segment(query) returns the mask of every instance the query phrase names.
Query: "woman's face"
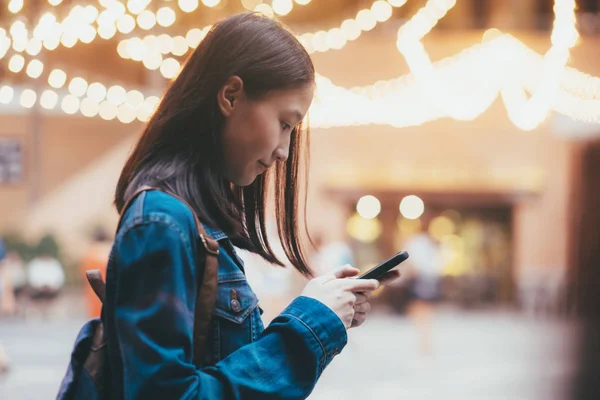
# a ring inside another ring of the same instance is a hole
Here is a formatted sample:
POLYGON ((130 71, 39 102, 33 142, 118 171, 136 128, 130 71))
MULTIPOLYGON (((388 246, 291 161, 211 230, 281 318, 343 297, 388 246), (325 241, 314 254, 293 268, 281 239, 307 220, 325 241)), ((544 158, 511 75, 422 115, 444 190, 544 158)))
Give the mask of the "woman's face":
POLYGON ((313 99, 314 89, 312 84, 303 87, 272 91, 257 99, 250 99, 245 95, 241 79, 234 76, 227 83, 218 94, 218 103, 225 120, 222 136, 224 167, 224 175, 231 182, 239 186, 246 186, 254 182, 257 176, 263 173, 277 161, 285 161, 289 153, 291 135, 294 129, 304 118, 313 99))

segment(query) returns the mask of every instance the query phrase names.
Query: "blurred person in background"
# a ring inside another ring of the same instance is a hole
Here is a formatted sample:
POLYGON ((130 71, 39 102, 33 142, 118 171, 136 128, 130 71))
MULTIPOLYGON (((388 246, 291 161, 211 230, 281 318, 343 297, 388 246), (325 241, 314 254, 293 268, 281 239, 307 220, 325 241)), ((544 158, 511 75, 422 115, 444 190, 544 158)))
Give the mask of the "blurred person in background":
POLYGON ((27 273, 25 265, 19 253, 13 250, 9 250, 6 255, 4 262, 7 273, 10 277, 14 294, 18 308, 19 298, 23 295, 26 290, 27 284, 27 273))
MULTIPOLYGON (((308 147, 303 138, 303 121, 314 96, 315 72, 310 56, 292 33, 275 20, 255 14, 239 14, 214 24, 168 89, 122 171, 114 199, 122 218, 107 270, 106 294, 102 316, 107 340, 111 398, 299 399, 308 397, 326 366, 347 344, 347 329, 362 325, 370 309, 366 295, 380 285, 376 280, 345 279, 356 276, 359 270, 346 266, 309 281, 302 293, 265 329, 262 324, 256 296, 246 280, 244 267, 233 246, 256 253, 272 264, 283 265, 270 246, 265 218, 270 178, 275 178, 274 194, 278 233, 287 259, 302 275, 313 277, 302 248, 298 216, 299 163, 308 147), (197 297, 204 298, 198 289, 204 262, 200 257, 201 249, 215 253, 218 244, 218 281, 215 312, 206 346, 196 344, 193 335, 197 297), (198 241, 194 216, 198 217, 213 240, 198 241), (194 347, 203 349, 202 357, 195 357, 194 347)), ((388 273, 381 284, 396 280, 398 272, 388 273)))
POLYGON ((431 355, 433 350, 432 339, 432 323, 434 311, 434 302, 440 297, 442 261, 440 249, 438 243, 428 234, 426 230, 422 230, 409 238, 406 242, 404 248, 410 255, 407 264, 406 272, 409 277, 409 288, 412 299, 408 307, 408 313, 415 323, 419 336, 419 346, 422 356, 431 355))
MULTIPOLYGON (((106 274, 106 267, 108 263, 110 253, 112 246, 112 242, 110 237, 102 227, 96 227, 93 232, 91 238, 91 242, 84 255, 81 262, 80 267, 83 273, 88 270, 100 270, 104 279, 106 274)), ((102 304, 90 286, 86 284, 85 288, 88 316, 92 318, 101 316, 102 304)))
POLYGON ((65 274, 61 263, 51 255, 42 251, 30 261, 27 267, 29 294, 31 298, 43 302, 50 300, 56 297, 62 289, 65 282, 65 274))

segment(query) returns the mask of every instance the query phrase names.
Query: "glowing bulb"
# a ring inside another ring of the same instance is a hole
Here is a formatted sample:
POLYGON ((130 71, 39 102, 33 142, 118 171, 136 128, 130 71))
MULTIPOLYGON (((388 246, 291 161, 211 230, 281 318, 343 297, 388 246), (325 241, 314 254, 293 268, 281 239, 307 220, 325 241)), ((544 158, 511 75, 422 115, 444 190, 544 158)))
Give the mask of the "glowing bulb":
POLYGON ((116 34, 117 30, 116 26, 114 25, 103 25, 98 27, 98 35, 102 38, 106 40, 110 39, 116 34))
POLYGON ((255 7, 254 11, 262 14, 268 17, 274 17, 274 12, 272 8, 268 4, 262 3, 255 7))
POLYGON ((30 89, 26 89, 21 93, 20 100, 20 105, 26 108, 32 108, 37 100, 37 96, 36 92, 30 89))
POLYGON ((404 5, 407 1, 408 0, 387 0, 388 3, 394 7, 400 7, 404 5))
POLYGON ((158 97, 153 96, 149 96, 137 110, 136 116, 139 121, 145 122, 149 120, 158 105, 159 101, 158 97))
POLYGON ((181 56, 185 54, 188 50, 188 44, 185 38, 181 36, 177 36, 173 38, 173 46, 172 53, 177 56, 181 56))
POLYGON ((56 89, 60 88, 65 84, 66 80, 67 77, 65 72, 59 69, 55 69, 49 74, 48 79, 48 81, 49 85, 56 89))
POLYGON ((369 31, 376 26, 377 22, 373 14, 370 10, 365 9, 358 12, 356 20, 360 28, 364 31, 369 31))
POLYGON ((198 0, 178 0, 178 4, 180 9, 184 12, 188 13, 192 12, 198 8, 198 0))
POLYGON ((153 28, 155 26, 156 22, 156 18, 154 13, 148 10, 146 10, 139 14, 137 18, 137 22, 140 27, 141 28, 145 30, 149 30, 153 28))
POLYGON ((176 60, 172 58, 168 58, 163 61, 163 62, 160 68, 160 72, 165 78, 170 79, 174 78, 178 73, 181 67, 179 62, 176 60))
POLYGON ((328 50, 329 49, 328 40, 328 36, 327 32, 323 31, 319 31, 314 34, 313 39, 313 43, 312 43, 315 50, 318 51, 323 52, 328 50))
POLYGON ((81 30, 79 34, 79 39, 84 43, 88 44, 92 42, 95 38, 96 36, 96 30, 90 25, 85 25, 80 28, 81 30))
POLYGON ((63 99, 61 103, 61 107, 63 111, 67 114, 72 115, 78 112, 79 110, 80 102, 79 98, 72 95, 66 95, 63 99))
POLYGON ((400 204, 399 210, 403 217, 407 218, 412 220, 417 219, 423 214, 424 210, 424 203, 419 197, 414 195, 410 195, 403 198, 400 204))
POLYGON ((99 13, 98 9, 94 6, 93 5, 89 5, 84 8, 84 9, 82 13, 83 19, 87 24, 91 24, 95 22, 99 14, 99 13))
POLYGON ((21 0, 11 0, 8 5, 8 9, 11 13, 15 14, 22 10, 23 5, 23 1, 21 0))
POLYGON ((142 61, 144 56, 145 50, 142 40, 136 37, 126 40, 127 46, 127 52, 130 58, 137 61, 142 61))
POLYGON ((78 38, 74 33, 70 32, 64 32, 61 37, 60 40, 61 43, 64 47, 71 48, 77 43, 78 39, 78 38))
POLYGON ((108 101, 116 105, 120 105, 126 101, 126 96, 127 92, 126 91, 123 87, 116 85, 110 87, 107 92, 107 96, 106 97, 108 101))
POLYGON ((273 11, 279 15, 284 16, 288 14, 292 11, 293 7, 293 5, 292 0, 273 0, 272 5, 272 7, 273 11))
POLYGON ((157 45, 159 52, 163 54, 167 54, 171 52, 173 48, 173 40, 169 35, 165 34, 161 34, 161 35, 157 37, 157 45))
POLYGON ((83 115, 87 117, 93 117, 97 115, 99 111, 99 107, 100 107, 99 103, 91 99, 86 97, 81 102, 80 106, 80 110, 83 115))
POLYGON ((158 48, 158 39, 156 36, 152 35, 147 35, 142 41, 143 45, 146 50, 146 53, 151 52, 156 52, 158 48))
POLYGON ((135 20, 131 15, 127 14, 126 14, 122 16, 117 20, 116 25, 117 29, 122 33, 127 34, 133 31, 135 27, 135 20))
POLYGON ((24 59, 21 55, 17 54, 18 55, 14 55, 10 58, 8 66, 10 71, 14 73, 16 73, 20 72, 23 68, 25 64, 25 60, 24 59))
POLYGON ((78 77, 72 79, 68 86, 68 89, 71 94, 78 97, 82 97, 86 92, 88 88, 88 84, 86 80, 82 78, 78 77))
POLYGON ((305 5, 309 4, 311 0, 295 0, 296 3, 300 5, 305 5))
POLYGON ((358 24, 355 20, 351 19, 349 19, 344 21, 341 25, 341 30, 343 31, 345 38, 349 41, 351 41, 357 39, 361 34, 361 30, 358 24))
POLYGON ((0 87, 0 103, 3 104, 9 104, 12 100, 14 96, 14 90, 12 87, 8 86, 4 86, 0 87))
POLYGON ((53 35, 43 40, 43 45, 46 49, 51 51, 57 49, 60 43, 60 36, 58 35, 53 35))
POLYGON ((26 48, 26 52, 31 56, 35 56, 40 53, 40 52, 42 48, 42 42, 36 38, 32 38, 28 43, 26 48))
POLYGON ((379 1, 374 2, 371 8, 373 17, 378 21, 381 22, 387 21, 392 15, 393 10, 391 5, 385 1, 379 1))
POLYGON ((169 7, 162 7, 157 11, 156 18, 159 25, 164 27, 168 27, 172 25, 175 21, 176 19, 176 15, 174 10, 169 7))
POLYGON ((127 41, 123 40, 122 42, 121 40, 117 46, 117 51, 120 57, 124 59, 129 59, 130 57, 128 51, 127 41))
POLYGON ((48 0, 48 3, 53 6, 56 6, 62 3, 62 0, 48 0))
POLYGON ((346 39, 343 32, 340 28, 334 28, 327 33, 327 38, 328 46, 331 48, 336 49, 340 49, 345 45, 347 40, 346 39))
POLYGON ((105 97, 107 93, 107 90, 104 85, 101 84, 97 82, 90 84, 87 91, 87 96, 92 99, 98 102, 101 102, 105 97))
POLYGON ((256 7, 257 6, 262 3, 262 0, 242 0, 242 4, 244 8, 251 11, 255 9, 256 7))
POLYGON ((36 59, 32 59, 29 63, 27 67, 26 72, 28 76, 35 79, 37 78, 42 74, 44 66, 42 62, 36 59))
POLYGON ((13 38, 16 37, 21 36, 27 38, 27 28, 24 22, 20 20, 16 20, 11 26, 9 30, 10 33, 13 38))
POLYGON ((148 116, 151 116, 155 111, 159 104, 160 100, 158 97, 154 96, 149 96, 149 97, 145 99, 143 103, 140 107, 140 109, 144 109, 148 116))
POLYGON ((53 109, 56 105, 58 101, 58 95, 55 91, 51 90, 45 90, 40 97, 40 104, 43 108, 48 109, 53 109))
POLYGON ((381 204, 379 200, 375 197, 371 195, 367 195, 360 198, 356 205, 356 209, 359 215, 364 218, 369 219, 374 218, 378 216, 381 210, 381 204))
POLYGON ((144 101, 144 97, 142 93, 136 90, 132 90, 127 93, 126 98, 126 103, 130 105, 130 106, 134 108, 138 108, 143 102, 144 101))
POLYGON ((155 70, 159 69, 162 63, 163 59, 161 54, 157 52, 150 52, 145 55, 145 56, 143 60, 143 63, 146 68, 150 70, 155 70))
POLYGON ((186 36, 186 41, 189 47, 192 48, 196 48, 204 37, 204 35, 203 31, 197 28, 192 29, 187 32, 186 36))
POLYGON ((17 52, 21 52, 25 51, 26 47, 27 47, 28 41, 26 37, 18 36, 17 37, 13 37, 12 48, 17 52))
POLYGON ((202 0, 203 4, 208 7, 213 7, 217 6, 220 2, 222 0, 202 0))
POLYGON ((125 123, 129 123, 133 122, 136 118, 136 114, 137 114, 136 110, 129 105, 125 103, 123 104, 122 104, 118 107, 117 116, 120 122, 125 123))
POLYGON ((136 15, 141 13, 141 12, 145 10, 147 4, 145 1, 139 0, 129 0, 127 3, 127 8, 131 13, 136 15))
POLYGON ((106 120, 110 120, 114 119, 117 115, 118 111, 118 109, 116 105, 111 103, 108 101, 103 101, 99 104, 99 108, 98 113, 102 119, 106 120))
POLYGON ((375 241, 381 234, 383 229, 381 221, 377 219, 366 219, 355 213, 353 216, 349 218, 346 227, 349 234, 354 238, 362 242, 371 243, 375 241))

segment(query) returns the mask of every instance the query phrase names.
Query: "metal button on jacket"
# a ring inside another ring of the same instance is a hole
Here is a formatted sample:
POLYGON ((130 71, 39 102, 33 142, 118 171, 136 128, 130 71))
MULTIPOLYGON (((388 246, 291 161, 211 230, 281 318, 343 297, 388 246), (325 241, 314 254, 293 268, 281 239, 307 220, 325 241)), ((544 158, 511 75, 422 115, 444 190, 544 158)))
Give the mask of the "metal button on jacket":
POLYGON ((231 291, 231 295, 230 306, 232 310, 233 311, 237 313, 237 312, 241 311, 241 304, 237 297, 237 294, 235 290, 233 288, 231 291))

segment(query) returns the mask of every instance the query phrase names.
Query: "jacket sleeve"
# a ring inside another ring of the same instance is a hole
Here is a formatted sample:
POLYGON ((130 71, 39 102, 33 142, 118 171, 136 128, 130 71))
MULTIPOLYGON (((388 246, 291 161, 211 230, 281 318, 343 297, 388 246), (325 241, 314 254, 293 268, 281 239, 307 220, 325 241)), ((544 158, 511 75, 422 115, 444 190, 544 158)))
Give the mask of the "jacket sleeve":
POLYGON ((258 340, 239 349, 212 367, 197 369, 193 363, 193 319, 197 285, 194 250, 196 246, 189 243, 189 237, 176 223, 156 219, 135 224, 120 235, 115 243, 114 264, 116 275, 113 323, 122 372, 118 386, 124 399, 302 399, 308 396, 325 367, 347 342, 346 330, 339 318, 327 307, 318 301, 307 297, 298 297, 273 321, 258 340))

